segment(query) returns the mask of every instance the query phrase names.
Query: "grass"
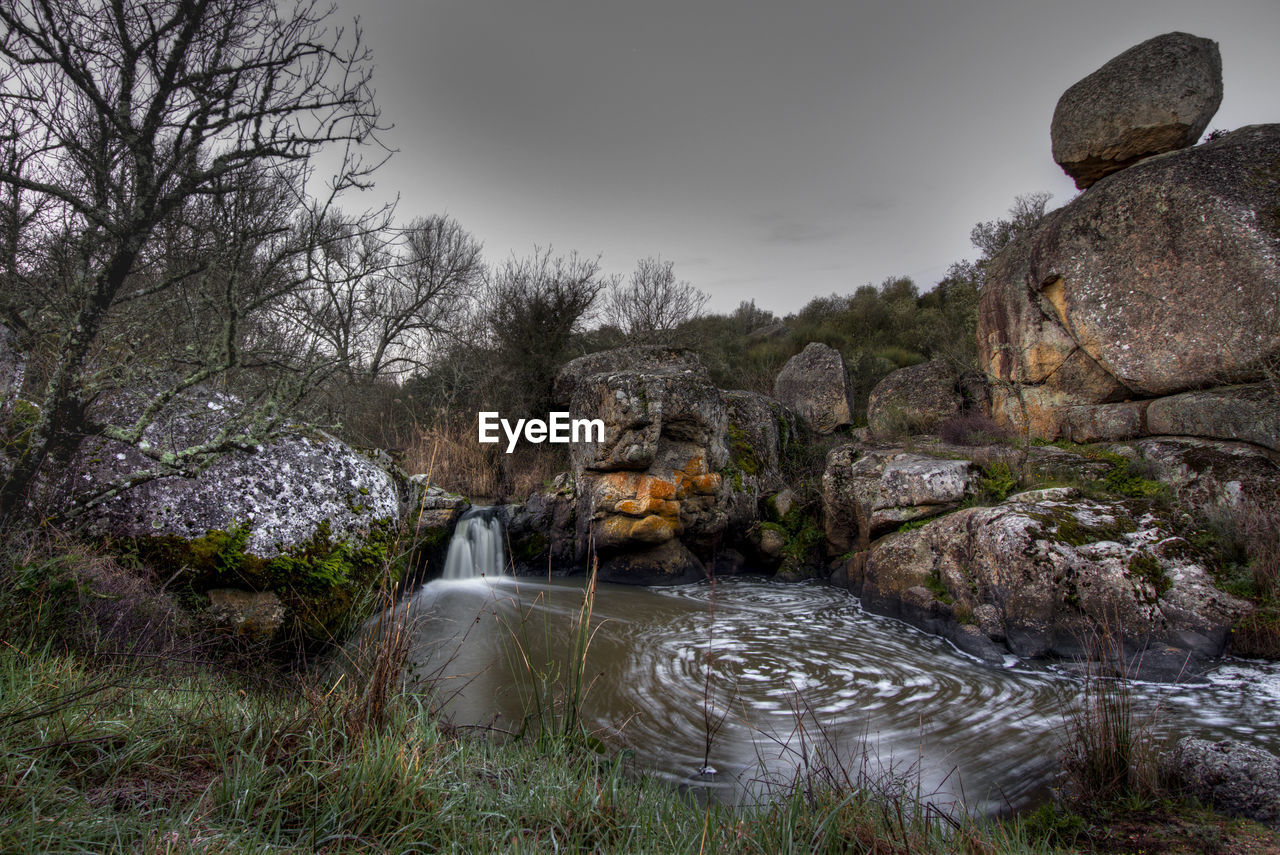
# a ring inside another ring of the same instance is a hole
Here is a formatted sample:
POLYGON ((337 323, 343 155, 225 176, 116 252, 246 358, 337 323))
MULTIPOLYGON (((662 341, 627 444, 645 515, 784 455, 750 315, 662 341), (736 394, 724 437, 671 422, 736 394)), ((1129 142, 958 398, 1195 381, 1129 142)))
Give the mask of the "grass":
POLYGON ((411 429, 404 449, 403 466, 410 473, 431 472, 433 484, 474 499, 485 499, 499 502, 508 499, 521 501, 553 480, 557 474, 570 468, 567 454, 562 445, 520 443, 511 454, 505 453, 506 441, 495 444, 479 444, 476 440, 476 422, 462 419, 443 419, 434 424, 416 425, 411 429))
POLYGON ((162 592, 130 589, 99 613, 78 607, 122 567, 83 547, 56 558, 27 550, 3 565, 0 658, 0 852, 252 853, 257 852, 454 852, 997 853, 1065 851, 1062 829, 1090 819, 975 819, 934 806, 903 777, 869 773, 866 754, 842 761, 809 710, 796 709, 799 774, 772 784, 771 799, 740 809, 698 800, 640 772, 585 733, 576 711, 587 691, 580 663, 590 642, 592 592, 585 593, 565 670, 543 673, 543 701, 531 700, 529 725, 518 739, 452 727, 433 712, 429 697, 405 692, 403 678, 412 631, 389 609, 365 645, 346 650, 342 669, 285 672, 195 628, 150 634, 147 648, 128 648, 111 615, 132 615, 130 628, 175 621, 162 592), (45 581, 21 589, 10 583, 20 574, 45 581))

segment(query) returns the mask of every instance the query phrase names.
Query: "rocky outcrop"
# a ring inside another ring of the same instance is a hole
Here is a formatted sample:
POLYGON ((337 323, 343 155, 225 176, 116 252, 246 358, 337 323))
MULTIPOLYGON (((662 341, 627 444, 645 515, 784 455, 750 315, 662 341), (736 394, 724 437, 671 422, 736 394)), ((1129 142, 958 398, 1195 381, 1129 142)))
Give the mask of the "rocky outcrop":
POLYGON ((958 506, 973 490, 977 470, 969 460, 942 458, 895 449, 868 449, 853 444, 834 448, 828 455, 823 477, 823 514, 828 553, 837 555, 865 546, 871 538, 903 523, 937 515, 958 506))
POLYGON ((605 423, 604 441, 570 445, 575 481, 575 533, 578 564, 598 555, 600 579, 644 584, 677 583, 701 577, 706 572, 695 551, 708 556, 722 537, 730 521, 731 493, 719 471, 729 462, 727 408, 723 397, 692 353, 673 349, 636 347, 590 355, 567 363, 556 380, 556 390, 575 417, 601 418, 605 423))
POLYGON ((1153 477, 1170 486, 1179 502, 1205 519, 1243 524, 1249 514, 1257 512, 1273 519, 1280 519, 1280 465, 1275 455, 1250 444, 1174 437, 1152 437, 1130 443, 1127 447, 1150 471, 1153 477))
POLYGON ((882 438, 922 433, 936 433, 940 424, 961 411, 965 403, 959 390, 960 376, 946 360, 939 359, 894 371, 882 379, 870 393, 868 407, 868 426, 872 436, 882 438))
POLYGON ((739 390, 722 392, 727 409, 729 465, 746 476, 753 477, 761 488, 774 491, 784 488, 780 472, 783 454, 799 440, 795 415, 778 401, 763 394, 739 390))
POLYGON ((1257 747, 1229 740, 1216 742, 1185 736, 1160 759, 1161 772, 1185 792, 1227 814, 1249 818, 1280 831, 1280 758, 1257 747))
MULTIPOLYGON (((130 540, 141 556, 175 573, 173 584, 198 594, 217 589, 236 589, 250 593, 277 591, 285 609, 284 632, 315 640, 334 636, 358 619, 372 592, 388 580, 392 542, 398 533, 408 489, 398 475, 323 432, 291 432, 263 445, 223 453, 195 477, 171 475, 143 480, 117 492, 107 489, 142 472, 156 470, 154 455, 176 454, 195 444, 207 442, 235 420, 241 405, 233 396, 197 387, 167 405, 143 434, 149 455, 132 445, 100 438, 85 439, 67 468, 64 480, 48 489, 54 506, 76 512, 88 531, 130 540)), ((101 404, 116 423, 127 423, 146 401, 144 396, 127 394, 101 404)))
POLYGON ((844 360, 838 351, 820 342, 811 342, 800 353, 788 360, 774 381, 774 395, 781 403, 798 414, 809 428, 819 434, 828 434, 835 430, 852 424, 844 360))
POLYGON ((1195 550, 1173 531, 1173 525, 1138 503, 1119 500, 1104 502, 1086 499, 1067 487, 1016 494, 998 505, 959 510, 910 531, 900 531, 874 543, 863 567, 849 579, 867 609, 903 619, 968 643, 973 652, 990 654, 990 648, 961 626, 976 626, 990 643, 1002 645, 1020 657, 1088 656, 1091 638, 1105 628, 1122 637, 1129 672, 1150 679, 1171 680, 1192 672, 1223 652, 1231 625, 1253 607, 1216 589, 1195 550))
POLYGON ((1173 395, 1151 401, 1146 410, 1146 434, 1201 437, 1232 441, 1244 441, 1280 452, 1280 392, 1272 382, 1225 388, 1202 390, 1173 395))
POLYGON ((1120 170, 1144 158, 1194 145, 1217 110, 1223 96, 1221 59, 1216 42, 1183 33, 1176 32, 1157 36, 1124 52, 1069 88, 1058 101, 1051 124, 1053 158, 1082 190, 1107 175, 1120 170))
POLYGON ((206 594, 210 602, 209 612, 216 625, 237 635, 254 640, 268 640, 276 636, 284 625, 286 610, 279 597, 273 591, 255 592, 236 589, 210 589, 206 594))
MULTIPOLYGON (((1069 408, 1160 397, 1262 378, 1263 366, 1280 357, 1280 221, 1270 214, 1280 191, 1280 124, 1248 127, 1199 147, 1143 162, 1111 177, 1047 217, 1034 232, 1007 248, 991 262, 978 314, 980 362, 993 378, 993 416, 1011 426, 1029 425, 1033 435, 1053 439, 1074 429, 1087 433, 1087 417, 1068 424, 1069 408)), ((1209 403, 1184 401, 1156 407, 1157 420, 1169 408, 1185 414, 1209 410, 1209 403)))

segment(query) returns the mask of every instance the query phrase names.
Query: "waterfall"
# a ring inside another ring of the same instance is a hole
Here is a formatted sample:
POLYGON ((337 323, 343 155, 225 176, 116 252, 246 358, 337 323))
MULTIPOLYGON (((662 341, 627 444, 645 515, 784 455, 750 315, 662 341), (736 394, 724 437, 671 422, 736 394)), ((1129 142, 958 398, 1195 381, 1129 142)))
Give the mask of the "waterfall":
POLYGON ((473 506, 461 516, 450 542, 442 575, 442 579, 453 580, 487 577, 491 578, 503 576, 505 563, 503 546, 504 532, 500 508, 473 506))

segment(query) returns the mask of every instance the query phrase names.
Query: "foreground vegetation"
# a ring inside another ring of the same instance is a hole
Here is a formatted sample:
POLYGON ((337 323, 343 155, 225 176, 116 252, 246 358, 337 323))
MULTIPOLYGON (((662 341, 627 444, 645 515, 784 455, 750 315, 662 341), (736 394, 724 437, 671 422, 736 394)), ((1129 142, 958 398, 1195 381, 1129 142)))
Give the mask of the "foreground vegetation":
MULTIPOLYGON (((1117 775, 1106 800, 1078 813, 1047 807, 1022 818, 975 820, 928 805, 908 786, 821 763, 774 790, 775 800, 750 809, 704 803, 631 767, 574 726, 566 710, 546 708, 521 737, 453 728, 433 713, 430 698, 400 692, 399 674, 408 647, 394 632, 340 673, 285 671, 257 652, 210 633, 130 571, 98 553, 62 543, 56 556, 29 546, 18 553, 10 543, 5 555, 0 606, 0 852, 405 852, 409 851, 612 852, 1014 852, 1123 851, 1130 834, 1162 839, 1162 851, 1280 851, 1280 837, 1164 800, 1145 775, 1105 762, 1076 763, 1082 774, 1117 775)), ((1094 739, 1091 751, 1115 751, 1094 739)))

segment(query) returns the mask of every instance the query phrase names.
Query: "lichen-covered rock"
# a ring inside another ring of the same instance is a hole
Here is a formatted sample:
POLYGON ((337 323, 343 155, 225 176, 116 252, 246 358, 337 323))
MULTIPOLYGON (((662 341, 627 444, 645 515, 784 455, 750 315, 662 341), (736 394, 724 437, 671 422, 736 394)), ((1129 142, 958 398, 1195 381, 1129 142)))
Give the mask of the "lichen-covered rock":
POLYGON ((1264 366, 1280 357, 1280 218, 1274 216, 1275 200, 1280 194, 1280 124, 1247 127, 1205 145, 1145 161, 1111 177, 1048 216, 1033 233, 1005 249, 991 262, 978 313, 980 363, 994 379, 993 416, 1016 427, 1031 423, 1033 435, 1053 439, 1064 430, 1065 408, 1171 395, 1195 389, 1262 380, 1264 366))
POLYGON ((1152 38, 1122 53, 1069 88, 1059 99, 1050 127, 1054 160, 1083 189, 1143 158, 1193 145, 1204 131, 1221 102, 1223 93, 1221 57, 1216 42, 1177 31, 1152 38))
POLYGON ((754 477, 759 485, 766 488, 776 489, 782 486, 780 469, 783 453, 794 443, 798 441, 795 415, 778 401, 763 394, 739 390, 722 392, 727 409, 727 423, 729 454, 729 465, 748 477, 754 477))
POLYGON ((599 555, 602 578, 646 584, 686 581, 701 556, 709 558, 734 519, 754 512, 754 502, 720 475, 729 460, 727 407, 724 398, 695 357, 690 352, 656 347, 636 347, 589 355, 566 364, 555 385, 576 418, 601 418, 605 425, 604 442, 571 445, 575 484, 574 523, 577 561, 584 563, 599 555), (666 568, 655 562, 671 562, 666 568))
POLYGON ((510 542, 512 559, 517 573, 546 573, 552 570, 566 571, 581 565, 586 560, 585 554, 580 552, 575 533, 575 523, 577 500, 575 479, 571 472, 563 472, 556 476, 549 488, 534 492, 525 503, 514 510, 507 520, 507 536, 510 542))
POLYGON ((1280 758, 1260 748, 1231 740, 1214 742, 1192 737, 1184 737, 1160 759, 1161 771, 1185 792, 1227 814, 1248 818, 1280 831, 1280 758))
POLYGON ((1160 481, 1169 485, 1180 502, 1206 518, 1243 523, 1247 514, 1256 510, 1273 519, 1280 518, 1280 464, 1273 453, 1249 444, 1175 437, 1151 437, 1127 444, 1160 481))
POLYGON ((823 507, 825 531, 829 554, 840 554, 864 546, 874 535, 906 522, 936 515, 956 507, 973 491, 976 469, 969 460, 949 459, 914 453, 899 449, 863 449, 853 444, 834 448, 828 455, 823 477, 823 507))
POLYGON ((1280 452, 1280 394, 1272 382, 1194 391, 1153 400, 1147 409, 1145 434, 1153 435, 1191 436, 1252 443, 1280 452))
POLYGON ((784 405, 797 413, 815 433, 826 434, 852 423, 844 361, 838 350, 818 342, 811 342, 798 354, 789 359, 775 379, 774 396, 784 405))
POLYGON ((1124 440, 1147 434, 1146 422, 1147 400, 1111 404, 1085 405, 1068 407, 1065 413, 1065 423, 1063 432, 1067 438, 1076 443, 1089 443, 1124 440))
POLYGON ((960 374, 945 360, 937 359, 922 364, 893 371, 881 380, 870 393, 868 407, 868 425, 872 436, 885 438, 906 434, 935 433, 942 422, 961 411, 964 402, 959 390, 960 374))
MULTIPOLYGON (((309 541, 323 522, 334 539, 362 538, 376 522, 394 527, 401 518, 400 498, 394 476, 331 436, 320 434, 286 436, 250 452, 241 451, 225 454, 196 478, 172 476, 146 481, 87 510, 92 529, 122 537, 174 536, 191 540, 212 531, 248 527, 247 551, 268 558, 309 541)), ((132 448, 112 441, 90 441, 81 448, 68 472, 70 501, 100 485, 149 465, 150 461, 132 448)))
POLYGON ((867 557, 858 592, 866 609, 908 620, 919 618, 918 587, 929 591, 938 602, 932 617, 948 614, 956 624, 975 620, 982 605, 994 607, 999 621, 986 609, 980 626, 993 642, 1000 641, 1019 657, 1087 655, 1091 638, 1106 627, 1122 639, 1130 671, 1148 679, 1173 680, 1196 671, 1208 659, 1222 654, 1232 624, 1252 610, 1250 605, 1215 588, 1208 572, 1185 541, 1173 533, 1172 526, 1137 502, 1087 500, 1067 487, 1020 493, 995 506, 972 508, 951 513, 914 530, 892 534, 875 543, 867 557), (1156 644, 1163 653, 1145 660, 1142 653, 1156 644))

